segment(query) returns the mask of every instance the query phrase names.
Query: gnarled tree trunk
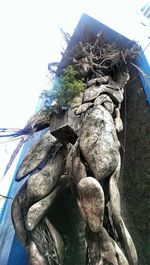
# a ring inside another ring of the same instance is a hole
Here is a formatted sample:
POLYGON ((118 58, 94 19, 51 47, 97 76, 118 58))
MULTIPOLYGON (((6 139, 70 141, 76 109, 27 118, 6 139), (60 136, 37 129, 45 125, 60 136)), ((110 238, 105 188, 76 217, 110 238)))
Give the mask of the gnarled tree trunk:
MULTIPOLYGON (((102 34, 98 34, 97 39, 92 43, 79 43, 72 53, 72 64, 79 71, 80 75, 84 81, 85 87, 84 92, 79 95, 69 107, 69 109, 53 116, 50 120, 50 132, 46 133, 38 143, 34 145, 21 165, 16 177, 17 181, 22 179, 31 173, 26 182, 15 198, 12 207, 12 218, 16 232, 19 238, 29 251, 29 255, 30 265, 39 264, 43 265, 48 264, 67 264, 68 246, 74 243, 77 247, 77 239, 82 248, 76 255, 82 256, 82 263, 79 257, 71 264, 98 265, 138 265, 138 260, 136 250, 131 235, 127 229, 122 216, 120 195, 118 185, 121 165, 120 152, 120 143, 118 137, 119 132, 123 129, 123 125, 120 115, 121 104, 124 97, 124 88, 129 79, 128 68, 127 61, 131 61, 135 54, 134 46, 131 50, 120 51, 122 50, 113 44, 109 44, 104 41, 102 34), (66 227, 61 226, 63 213, 65 213, 75 229, 75 233, 72 229, 69 235, 65 232, 66 227), (37 172, 33 171, 45 160, 47 161, 46 165, 37 172)), ((75 250, 76 246, 71 248, 75 250)))

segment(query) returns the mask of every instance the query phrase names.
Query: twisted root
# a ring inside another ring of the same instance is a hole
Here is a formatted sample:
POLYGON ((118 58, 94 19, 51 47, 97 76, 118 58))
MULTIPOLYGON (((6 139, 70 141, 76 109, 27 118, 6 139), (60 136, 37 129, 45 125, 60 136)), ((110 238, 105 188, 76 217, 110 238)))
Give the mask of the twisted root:
POLYGON ((114 224, 115 227, 119 236, 123 248, 129 261, 130 265, 137 265, 138 263, 138 259, 136 250, 132 239, 124 223, 122 218, 121 213, 120 196, 117 184, 119 178, 120 172, 121 163, 120 160, 120 156, 119 158, 119 162, 115 172, 112 175, 109 182, 110 203, 112 217, 114 224))

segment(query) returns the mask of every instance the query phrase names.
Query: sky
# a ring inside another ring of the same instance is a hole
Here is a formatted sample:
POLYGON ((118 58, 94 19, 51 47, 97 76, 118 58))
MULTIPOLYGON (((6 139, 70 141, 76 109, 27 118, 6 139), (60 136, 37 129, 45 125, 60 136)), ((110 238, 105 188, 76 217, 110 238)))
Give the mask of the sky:
POLYGON ((103 1, 87 0, 66 1, 36 0, 6 0, 0 2, 0 74, 0 124, 4 127, 23 127, 31 115, 35 112, 35 107, 38 101, 38 97, 42 89, 48 87, 47 66, 50 61, 56 60, 60 60, 60 53, 62 43, 59 28, 60 27, 69 32, 72 33, 76 26, 83 12, 87 13, 119 31, 120 30, 130 32, 127 23, 130 15, 136 4, 141 1, 136 0, 116 1, 107 0, 103 1))
MULTIPOLYGON (((0 2, 0 127, 13 128, 23 128, 30 117, 35 111, 41 91, 50 86, 47 67, 49 62, 61 60, 60 53, 64 44, 60 32, 59 27, 72 34, 82 14, 86 13, 97 19, 101 22, 121 33, 132 38, 135 33, 137 39, 143 40, 145 47, 148 40, 145 41, 145 34, 142 28, 137 28, 137 20, 133 16, 140 5, 147 1, 137 0, 112 1, 90 0, 63 1, 39 0, 6 0, 0 2)), ((0 179, 4 168, 16 144, 15 142, 11 144, 0 144, 0 179)), ((0 183, 1 188, 4 194, 7 189, 4 184, 0 183)), ((7 179, 11 180, 12 171, 7 179)))

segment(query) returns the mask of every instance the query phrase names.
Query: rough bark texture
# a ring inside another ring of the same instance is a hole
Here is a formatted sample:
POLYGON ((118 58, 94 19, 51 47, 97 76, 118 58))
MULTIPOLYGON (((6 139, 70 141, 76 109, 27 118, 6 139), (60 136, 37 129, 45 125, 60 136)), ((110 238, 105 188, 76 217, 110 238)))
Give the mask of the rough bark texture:
MULTIPOLYGON (((15 229, 23 244, 27 246, 29 250, 31 265, 37 264, 34 255, 41 260, 41 265, 73 265, 77 264, 84 265, 138 265, 138 259, 136 249, 126 224, 132 227, 133 223, 129 215, 136 219, 140 211, 136 213, 137 201, 143 188, 139 187, 139 182, 143 185, 143 177, 141 182, 137 179, 141 169, 140 164, 143 158, 143 171, 148 157, 144 152, 140 163, 136 164, 136 158, 141 152, 141 143, 139 148, 134 139, 141 141, 139 137, 139 130, 142 134, 143 118, 138 117, 139 112, 134 103, 134 115, 130 111, 131 98, 130 93, 134 93, 128 86, 129 95, 125 94, 124 111, 122 115, 125 124, 124 137, 120 138, 124 152, 120 160, 120 143, 117 135, 123 128, 120 112, 121 105, 123 98, 125 85, 129 79, 128 69, 126 59, 131 60, 135 55, 134 47, 121 51, 116 45, 103 42, 102 34, 99 33, 94 43, 78 43, 77 50, 73 52, 72 59, 84 81, 83 99, 81 94, 76 101, 80 104, 54 115, 50 121, 50 133, 55 135, 47 141, 47 132, 45 141, 41 141, 32 148, 20 167, 19 180, 31 172, 35 175, 30 175, 24 186, 16 196, 12 208, 12 217, 15 229), (38 173, 32 172, 33 168, 38 167, 39 163, 35 163, 36 159, 40 161, 44 159, 48 161, 38 173), (122 176, 119 190, 118 185, 122 163, 122 172, 128 174, 126 178, 122 176), (133 191, 133 183, 135 191, 134 200, 130 188, 133 191), (125 198, 123 202, 123 211, 122 211, 121 197, 125 198), (138 123, 134 125, 133 121, 138 118, 138 123), (64 243, 64 262, 63 257, 63 241, 64 243), (134 138, 131 144, 131 133, 134 138), (110 76, 106 76, 106 72, 110 72, 110 76), (32 159, 34 163, 31 168, 32 159), (128 203, 130 207, 126 210, 128 203), (122 193, 120 198, 120 189, 122 193), (136 172, 137 176, 133 177, 136 172)), ((133 234, 135 241, 139 234, 134 228, 133 234)), ((140 226, 144 232, 147 226, 140 226)), ((145 258, 140 256, 142 265, 145 258)), ((145 255, 149 255, 145 247, 145 255)), ((142 225, 146 222, 144 218, 142 225)))
POLYGON ((40 166, 40 165, 46 158, 50 153, 51 150, 56 143, 56 139, 51 135, 50 135, 48 131, 47 133, 43 135, 38 143, 36 143, 28 153, 28 154, 23 161, 18 171, 16 176, 16 180, 19 181, 31 173, 40 166), (31 162, 32 160, 32 164, 31 162))
POLYGON ((86 263, 86 250, 87 244, 85 238, 85 223, 81 217, 81 216, 78 209, 77 203, 75 197, 74 191, 70 191, 69 187, 66 191, 61 193, 57 198, 55 202, 55 204, 53 204, 52 208, 49 209, 48 216, 49 218, 55 226, 56 228, 62 236, 64 243, 64 265, 78 265, 76 264, 85 265, 86 263))
POLYGON ((94 177, 100 181, 104 178, 111 175, 115 169, 117 165, 118 161, 118 156, 119 150, 118 145, 118 141, 114 124, 112 117, 104 107, 100 105, 95 107, 84 120, 80 132, 80 145, 81 151, 85 159, 90 166, 93 173, 94 177))

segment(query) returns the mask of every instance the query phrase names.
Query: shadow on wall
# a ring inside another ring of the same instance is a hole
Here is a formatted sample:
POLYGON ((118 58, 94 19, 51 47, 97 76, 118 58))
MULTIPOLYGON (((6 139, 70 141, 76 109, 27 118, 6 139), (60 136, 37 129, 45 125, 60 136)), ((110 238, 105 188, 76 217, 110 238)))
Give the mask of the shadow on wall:
POLYGON ((149 184, 150 168, 149 164, 150 158, 150 106, 149 106, 139 78, 137 74, 132 70, 131 79, 127 85, 126 92, 126 103, 123 109, 122 118, 124 122, 124 131, 125 135, 122 135, 121 140, 122 144, 125 148, 125 152, 123 155, 123 173, 119 183, 120 185, 121 196, 123 215, 127 227, 132 235, 138 253, 139 259, 139 265, 146 265, 150 264, 150 248, 149 250, 150 242, 150 186, 149 184))

